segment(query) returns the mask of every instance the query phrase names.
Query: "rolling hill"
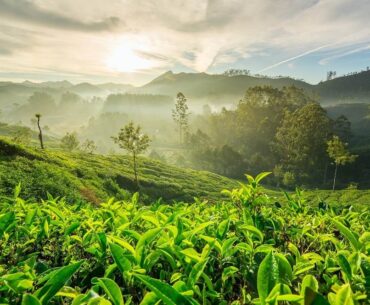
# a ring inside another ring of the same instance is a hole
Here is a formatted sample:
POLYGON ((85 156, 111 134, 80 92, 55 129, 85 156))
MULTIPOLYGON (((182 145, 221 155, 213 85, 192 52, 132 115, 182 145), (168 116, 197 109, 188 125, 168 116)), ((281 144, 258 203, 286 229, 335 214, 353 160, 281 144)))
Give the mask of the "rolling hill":
MULTIPOLYGON (((54 196, 65 196, 69 201, 84 199, 96 203, 114 196, 119 199, 126 198, 128 194, 136 191, 137 189, 133 182, 133 172, 131 166, 131 159, 126 156, 113 155, 109 156, 81 153, 82 152, 70 153, 54 150, 48 150, 42 151, 38 149, 16 145, 4 138, 0 138, 0 196, 10 196, 17 184, 21 183, 23 196, 37 199, 46 198, 48 192, 54 196)), ((206 198, 210 200, 221 199, 221 189, 229 189, 238 185, 235 181, 212 173, 187 169, 182 169, 142 157, 140 161, 140 194, 149 200, 156 200, 160 198, 167 202, 174 200, 181 201, 192 201, 194 197, 206 198)))
MULTIPOLYGON (((68 202, 73 202, 82 200, 97 204, 113 197, 117 199, 128 199, 137 189, 133 182, 133 172, 131 168, 131 160, 128 156, 116 155, 101 155, 78 152, 73 153, 57 150, 56 147, 42 151, 38 148, 21 146, 11 143, 7 137, 0 137, 0 197, 12 197, 15 188, 20 182, 22 198, 39 200, 47 198, 48 193, 55 197, 65 197, 68 202)), ((239 186, 237 181, 209 172, 180 168, 147 158, 141 157, 139 174, 141 186, 139 190, 141 199, 148 203, 162 198, 164 202, 171 203, 175 201, 193 202, 195 197, 207 199, 211 204, 224 199, 220 191, 224 189, 232 189, 239 186)), ((307 204, 316 206, 323 200, 333 206, 350 204, 356 207, 366 207, 370 199, 370 190, 339 190, 334 192, 325 190, 308 190, 304 192, 307 204)), ((265 188, 266 193, 275 200, 287 205, 286 199, 281 191, 273 188, 265 188)))
POLYGON ((217 99, 222 102, 227 98, 231 98, 231 102, 240 99, 245 93, 248 88, 258 86, 270 85, 277 88, 281 88, 285 86, 289 86, 293 85, 310 91, 312 86, 302 81, 286 78, 279 78, 275 79, 271 78, 262 78, 245 75, 231 76, 202 73, 180 73, 176 74, 171 71, 168 71, 147 84, 136 89, 137 92, 143 93, 164 94, 174 96, 180 91, 190 98, 206 98, 211 100, 215 103, 217 103, 217 99))
POLYGON ((239 100, 245 93, 249 87, 269 85, 278 88, 293 85, 297 87, 302 88, 308 93, 313 94, 318 97, 321 103, 325 105, 347 103, 370 103, 370 71, 366 71, 336 78, 313 85, 303 81, 287 77, 276 78, 260 77, 245 75, 228 76, 221 74, 193 73, 175 73, 169 71, 154 79, 150 82, 140 87, 135 87, 131 85, 114 83, 96 84, 85 83, 75 84, 65 81, 37 83, 26 81, 22 83, 0 82, 0 104, 19 102, 36 91, 42 91, 50 93, 52 95, 59 95, 64 92, 68 91, 85 96, 105 96, 112 93, 123 93, 154 94, 167 95, 173 97, 180 91, 192 100, 205 100, 213 104, 230 104, 239 100))
POLYGON ((307 93, 312 94, 318 97, 321 103, 325 105, 351 102, 370 103, 370 71, 365 71, 351 75, 339 77, 313 85, 300 80, 293 79, 288 77, 277 78, 257 77, 246 75, 229 76, 223 75, 214 75, 203 73, 175 73, 168 71, 142 87, 136 89, 137 92, 144 93, 159 93, 174 96, 178 91, 182 91, 185 95, 191 98, 207 98, 216 102, 217 100, 224 101, 226 97, 234 101, 240 99, 245 93, 248 88, 256 86, 263 86, 267 85, 277 88, 281 88, 285 86, 295 86, 304 89, 307 93))

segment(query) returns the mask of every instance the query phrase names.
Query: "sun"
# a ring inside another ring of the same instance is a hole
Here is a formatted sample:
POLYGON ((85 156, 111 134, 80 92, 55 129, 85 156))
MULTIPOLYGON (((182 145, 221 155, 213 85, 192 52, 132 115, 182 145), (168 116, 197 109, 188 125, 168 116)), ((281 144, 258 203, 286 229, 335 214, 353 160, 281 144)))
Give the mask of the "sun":
POLYGON ((157 65, 154 61, 144 57, 140 55, 140 51, 131 46, 127 44, 115 48, 113 52, 109 55, 106 61, 107 67, 112 70, 118 72, 135 72, 141 70, 146 70, 154 67, 157 65))

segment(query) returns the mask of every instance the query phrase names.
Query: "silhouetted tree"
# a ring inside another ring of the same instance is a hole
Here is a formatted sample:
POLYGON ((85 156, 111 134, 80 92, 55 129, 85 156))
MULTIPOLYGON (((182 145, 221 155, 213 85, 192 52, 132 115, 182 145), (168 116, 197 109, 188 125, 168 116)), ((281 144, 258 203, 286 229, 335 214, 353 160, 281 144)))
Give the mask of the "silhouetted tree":
POLYGON ((43 138, 42 132, 41 128, 40 123, 41 114, 37 113, 36 115, 35 113, 35 116, 37 120, 37 125, 39 130, 39 134, 38 136, 40 143, 41 149, 44 149, 43 138))

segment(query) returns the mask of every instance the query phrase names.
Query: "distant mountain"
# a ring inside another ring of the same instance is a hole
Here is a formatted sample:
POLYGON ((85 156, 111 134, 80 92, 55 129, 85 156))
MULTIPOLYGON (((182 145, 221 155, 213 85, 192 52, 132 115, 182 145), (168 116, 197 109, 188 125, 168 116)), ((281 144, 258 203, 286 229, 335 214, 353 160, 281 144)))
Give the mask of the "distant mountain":
POLYGON ((69 91, 73 92, 77 94, 84 95, 101 95, 105 93, 105 90, 98 87, 98 86, 90 84, 90 83, 85 82, 72 86, 74 87, 69 88, 69 91))
POLYGON ((65 80, 61 81, 50 81, 39 83, 37 83, 26 80, 20 84, 27 86, 27 87, 38 88, 50 88, 59 89, 63 88, 65 89, 69 88, 73 86, 73 84, 68 81, 65 80))
POLYGON ((7 82, 0 82, 0 106, 5 106, 17 103, 25 103, 29 97, 35 92, 45 92, 57 98, 64 92, 72 92, 85 97, 100 96, 104 97, 112 93, 125 93, 135 88, 134 86, 128 84, 106 83, 97 85, 88 83, 73 84, 68 81, 50 81, 38 83, 27 80, 21 83, 7 82))
POLYGON ((351 102, 352 101, 367 103, 370 103, 370 71, 364 71, 356 74, 346 76, 338 77, 332 80, 322 82, 315 86, 315 90, 320 94, 321 98, 335 104, 338 103, 338 100, 351 102))
MULTIPOLYGON (((301 81, 289 78, 279 78, 275 79, 269 78, 260 78, 246 75, 232 76, 221 75, 202 73, 180 73, 176 74, 171 71, 168 71, 153 80, 147 84, 135 90, 137 92, 143 93, 162 94, 173 96, 177 94, 180 91, 190 98, 203 98, 212 99, 214 103, 223 102, 227 98, 233 97, 235 99, 240 99, 245 93, 248 88, 256 86, 270 85, 279 88, 292 85, 303 88, 310 91, 313 86, 301 81)), ((234 102, 235 100, 230 101, 234 102)))
POLYGON ((55 96, 67 91, 73 92, 84 97, 100 96, 104 97, 112 93, 153 94, 166 95, 173 98, 180 91, 184 93, 193 104, 202 105, 206 103, 222 105, 230 105, 240 100, 248 89, 255 86, 263 86, 267 85, 279 88, 293 85, 303 89, 308 93, 317 96, 323 105, 336 105, 346 103, 370 103, 370 71, 363 72, 337 78, 314 85, 298 80, 287 77, 276 78, 260 77, 245 75, 230 76, 218 74, 196 73, 175 73, 168 71, 139 88, 128 84, 110 83, 97 84, 83 83, 75 85, 66 80, 61 81, 37 83, 26 81, 22 83, 0 82, 0 106, 16 102, 22 102, 35 91, 43 91, 55 96))
POLYGON ((168 71, 140 88, 136 89, 137 92, 145 93, 162 94, 173 96, 180 91, 190 98, 206 98, 211 99, 215 104, 219 99, 221 102, 228 98, 234 99, 231 102, 235 101, 235 98, 240 99, 249 87, 269 85, 278 88, 293 85, 297 87, 302 88, 309 93, 317 96, 323 104, 334 104, 347 102, 354 103, 352 102, 370 103, 370 71, 366 71, 347 76, 339 77, 332 80, 321 82, 316 85, 309 84, 303 81, 294 79, 288 77, 278 78, 257 77, 245 75, 231 76, 200 73, 175 73, 168 71))
POLYGON ((98 87, 105 90, 117 93, 122 93, 126 92, 135 88, 133 85, 129 84, 108 83, 107 83, 105 83, 96 85, 98 87))

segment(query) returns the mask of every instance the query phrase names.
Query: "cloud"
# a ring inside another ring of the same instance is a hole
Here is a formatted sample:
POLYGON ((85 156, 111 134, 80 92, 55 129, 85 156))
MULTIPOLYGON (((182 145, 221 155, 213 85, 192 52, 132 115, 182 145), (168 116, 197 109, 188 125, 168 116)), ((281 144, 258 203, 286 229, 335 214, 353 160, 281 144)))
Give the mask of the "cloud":
MULTIPOLYGON (((77 77, 89 75, 94 79, 132 81, 141 83, 150 79, 160 72, 177 67, 198 71, 220 71, 230 67, 250 69, 253 74, 259 70, 279 73, 289 63, 295 63, 294 73, 300 69, 300 59, 304 60, 305 56, 320 55, 323 62, 337 60, 339 55, 362 46, 370 40, 368 13, 370 9, 370 1, 366 0, 164 0, 110 0, 108 5, 106 0, 0 0, 0 25, 18 29, 10 35, 4 36, 4 31, 0 28, 0 61, 2 71, 44 71, 69 73, 77 77), (134 73, 116 72, 130 68, 134 73)), ((323 67, 317 62, 317 68, 323 67)))
POLYGON ((283 64, 288 63, 297 59, 301 58, 318 51, 331 45, 325 45, 309 50, 297 55, 271 65, 264 68, 257 72, 259 73, 264 72, 271 69, 275 68, 283 64))
POLYGON ((68 17, 54 12, 42 9, 32 2, 27 0, 0 0, 0 15, 18 19, 24 22, 29 22, 47 26, 69 30, 88 31, 105 31, 115 29, 119 24, 121 20, 117 17, 109 17, 99 21, 90 22, 86 22, 68 17))
POLYGON ((319 62, 320 65, 325 65, 334 60, 337 59, 351 55, 358 53, 363 51, 370 50, 370 44, 366 44, 365 46, 357 47, 353 49, 349 50, 342 52, 344 51, 336 52, 338 53, 327 57, 322 58, 319 62))

